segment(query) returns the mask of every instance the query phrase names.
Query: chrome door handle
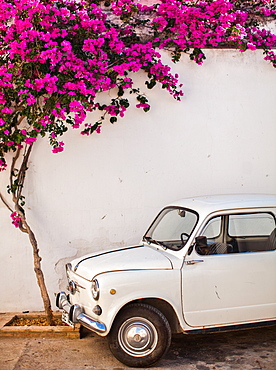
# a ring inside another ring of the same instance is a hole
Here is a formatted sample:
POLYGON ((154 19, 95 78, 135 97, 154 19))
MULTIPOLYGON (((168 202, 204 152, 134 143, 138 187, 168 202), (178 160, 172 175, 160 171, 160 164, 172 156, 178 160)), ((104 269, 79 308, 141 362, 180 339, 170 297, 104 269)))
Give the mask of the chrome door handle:
POLYGON ((197 263, 204 262, 204 260, 191 260, 189 261, 185 261, 185 264, 189 265, 193 265, 197 263))

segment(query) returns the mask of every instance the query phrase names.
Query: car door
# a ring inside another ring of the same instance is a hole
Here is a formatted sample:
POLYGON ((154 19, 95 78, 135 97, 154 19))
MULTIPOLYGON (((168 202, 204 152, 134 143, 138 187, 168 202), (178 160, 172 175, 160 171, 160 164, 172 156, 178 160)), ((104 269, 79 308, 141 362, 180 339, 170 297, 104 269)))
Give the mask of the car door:
POLYGON ((226 214, 211 218, 207 221, 201 232, 212 246, 216 243, 227 245, 227 252, 223 254, 203 254, 195 246, 190 254, 186 256, 182 269, 182 294, 183 312, 186 323, 193 327, 219 326, 270 320, 275 319, 276 313, 276 253, 275 248, 276 238, 271 238, 275 225, 275 216, 269 212, 250 212, 246 211, 228 215, 226 214))

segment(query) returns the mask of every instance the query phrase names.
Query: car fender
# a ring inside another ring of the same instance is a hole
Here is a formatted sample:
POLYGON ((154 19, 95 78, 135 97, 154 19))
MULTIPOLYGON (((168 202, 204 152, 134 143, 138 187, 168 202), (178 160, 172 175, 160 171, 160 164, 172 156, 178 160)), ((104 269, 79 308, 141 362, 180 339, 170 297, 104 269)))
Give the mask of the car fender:
MULTIPOLYGON (((150 298, 154 298, 162 300, 166 302, 172 307, 176 314, 181 326, 184 325, 182 314, 180 276, 180 271, 171 269, 165 270, 142 270, 120 271, 116 271, 100 274, 94 277, 98 280, 100 291, 99 301, 95 301, 95 305, 99 305, 102 311, 101 315, 97 317, 99 321, 103 322, 106 326, 107 330, 104 335, 108 334, 117 315, 122 308, 129 303, 138 300, 150 298)), ((95 317, 95 315, 87 308, 86 313, 95 317)))

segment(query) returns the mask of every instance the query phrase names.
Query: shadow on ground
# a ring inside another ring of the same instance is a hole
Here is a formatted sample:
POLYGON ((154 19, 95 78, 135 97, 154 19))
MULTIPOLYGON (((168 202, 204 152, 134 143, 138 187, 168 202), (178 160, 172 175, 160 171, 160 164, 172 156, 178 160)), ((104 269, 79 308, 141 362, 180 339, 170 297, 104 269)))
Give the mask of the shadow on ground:
MULTIPOLYGON (((194 370, 276 370, 276 326, 265 328, 239 331, 228 333, 222 333, 202 335, 178 335, 173 338, 170 349, 164 358, 151 369, 194 370)), ((102 338, 94 334, 86 334, 80 339, 46 339, 24 338, 0 338, 0 370, 7 370, 82 370, 95 369, 102 370, 106 369, 117 370, 129 369, 117 361, 109 351, 106 338, 102 338)))

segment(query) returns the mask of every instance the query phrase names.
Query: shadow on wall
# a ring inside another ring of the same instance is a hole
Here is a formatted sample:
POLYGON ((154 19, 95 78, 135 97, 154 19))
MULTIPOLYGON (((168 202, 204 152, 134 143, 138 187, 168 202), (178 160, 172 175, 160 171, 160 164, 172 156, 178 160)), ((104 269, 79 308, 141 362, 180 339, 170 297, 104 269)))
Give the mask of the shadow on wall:
POLYGON ((55 264, 55 271, 58 277, 59 277, 57 286, 59 290, 65 290, 67 283, 67 279, 66 274, 65 265, 75 259, 91 253, 95 254, 98 252, 114 249, 126 247, 125 243, 124 241, 118 242, 111 242, 108 238, 104 237, 94 238, 93 242, 82 239, 77 239, 69 242, 70 248, 75 250, 75 254, 68 257, 62 258, 58 260, 55 264))

